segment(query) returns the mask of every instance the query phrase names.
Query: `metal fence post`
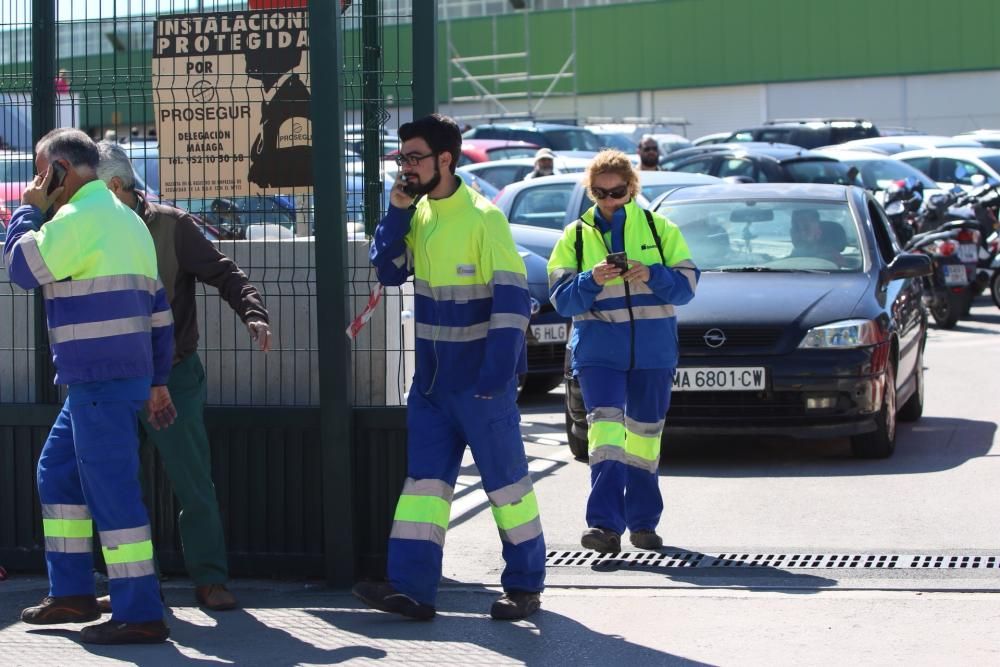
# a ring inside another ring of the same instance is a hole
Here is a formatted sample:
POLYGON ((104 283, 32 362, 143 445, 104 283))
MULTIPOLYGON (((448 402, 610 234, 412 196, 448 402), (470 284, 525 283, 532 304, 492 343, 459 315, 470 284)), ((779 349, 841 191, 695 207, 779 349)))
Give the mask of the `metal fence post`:
POLYGON ((365 228, 368 234, 373 234, 381 213, 383 186, 381 169, 382 127, 386 117, 382 92, 382 52, 381 27, 379 23, 380 0, 363 0, 361 7, 362 13, 361 27, 362 37, 362 124, 364 176, 364 208, 365 228))
POLYGON ((438 56, 437 31, 437 2, 432 2, 414 3, 412 24, 413 114, 414 119, 434 113, 437 109, 437 60, 438 56))
POLYGON ((348 323, 346 279, 348 266, 346 228, 344 217, 344 170, 341 29, 338 13, 340 4, 322 0, 309 0, 309 21, 313 174, 331 174, 330 164, 335 177, 324 183, 317 182, 314 192, 316 231, 315 237, 318 347, 323 481, 323 523, 327 580, 333 585, 343 587, 353 583, 355 571, 353 485, 352 379, 349 341, 344 332, 348 323))
MULTIPOLYGON (((33 144, 55 127, 56 115, 56 93, 55 88, 56 66, 56 42, 58 35, 56 20, 56 3, 51 0, 33 0, 31 29, 32 51, 32 136, 33 144)), ((50 403, 58 400, 58 389, 53 385, 54 369, 51 361, 44 302, 41 290, 35 290, 33 297, 34 303, 34 328, 35 370, 34 374, 35 402, 50 403)))

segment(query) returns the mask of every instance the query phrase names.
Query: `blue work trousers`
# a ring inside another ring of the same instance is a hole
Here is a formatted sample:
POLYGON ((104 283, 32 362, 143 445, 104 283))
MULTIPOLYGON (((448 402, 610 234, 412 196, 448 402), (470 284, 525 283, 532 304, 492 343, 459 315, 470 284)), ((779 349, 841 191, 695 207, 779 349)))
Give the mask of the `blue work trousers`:
POLYGON ((424 395, 415 386, 408 395, 408 478, 398 505, 388 550, 388 578, 396 589, 424 604, 434 605, 441 576, 444 536, 448 525, 452 496, 466 444, 470 447, 500 531, 505 567, 501 579, 504 590, 538 592, 544 588, 545 545, 519 427, 520 418, 516 402, 516 384, 512 381, 504 391, 490 399, 474 398, 472 390, 424 395))
POLYGON ((71 386, 68 397, 51 430, 42 450, 37 469, 37 481, 46 538, 46 556, 52 596, 92 595, 96 593, 93 574, 92 520, 99 532, 109 575, 109 591, 114 601, 112 620, 126 622, 145 622, 163 619, 163 607, 153 566, 149 520, 142 499, 138 474, 138 413, 144 401, 115 396, 115 382, 104 382, 94 392, 87 385, 71 386))
POLYGON ((591 489, 586 508, 586 525, 614 531, 620 535, 626 531, 655 530, 664 507, 658 483, 660 439, 669 402, 673 371, 669 369, 637 369, 622 371, 600 367, 585 367, 578 370, 578 378, 588 416, 589 428, 588 443, 591 473, 591 489))

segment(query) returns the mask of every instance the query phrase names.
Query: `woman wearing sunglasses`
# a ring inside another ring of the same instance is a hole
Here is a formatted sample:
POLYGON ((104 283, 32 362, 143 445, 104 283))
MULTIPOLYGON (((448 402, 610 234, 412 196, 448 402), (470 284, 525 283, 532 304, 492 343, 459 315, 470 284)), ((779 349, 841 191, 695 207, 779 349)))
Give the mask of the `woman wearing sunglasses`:
POLYGON ((573 318, 573 331, 570 343, 572 370, 579 381, 588 415, 588 443, 592 486, 586 509, 587 526, 580 541, 584 547, 607 553, 620 552, 621 537, 627 527, 633 547, 658 550, 663 542, 656 532, 663 506, 657 478, 661 434, 678 356, 674 307, 692 300, 699 276, 679 228, 660 215, 643 210, 634 202, 640 188, 638 176, 624 152, 607 150, 597 155, 586 172, 584 185, 596 205, 565 229, 548 262, 550 298, 559 314, 573 318))

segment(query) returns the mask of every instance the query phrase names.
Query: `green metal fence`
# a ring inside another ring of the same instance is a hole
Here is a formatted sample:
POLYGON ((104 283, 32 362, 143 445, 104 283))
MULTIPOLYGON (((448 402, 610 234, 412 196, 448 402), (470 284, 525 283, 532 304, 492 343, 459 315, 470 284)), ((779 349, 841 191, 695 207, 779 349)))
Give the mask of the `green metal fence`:
MULTIPOLYGON (((208 425, 212 442, 212 464, 234 575, 321 575, 338 584, 381 572, 391 513, 405 469, 405 425, 403 399, 412 367, 405 289, 388 290, 369 324, 354 341, 344 335, 348 322, 368 301, 375 279, 367 263, 367 235, 387 205, 382 155, 392 150, 396 127, 414 112, 428 113, 435 105, 433 50, 397 43, 388 62, 382 44, 391 24, 409 22, 433 36, 434 5, 370 0, 350 3, 177 0, 108 3, 91 0, 12 0, 0 6, 0 135, 11 149, 0 153, 0 217, 15 208, 23 182, 32 176, 31 147, 49 128, 72 125, 124 145, 147 192, 198 214, 206 234, 250 276, 270 311, 276 341, 267 356, 253 350, 246 330, 213 288, 198 286, 200 349, 209 381, 208 425), (268 106, 275 99, 290 99, 291 118, 267 120, 268 106), (307 5, 258 11, 257 5, 307 5), (260 40, 261 51, 250 52, 249 40, 260 40), (295 79, 305 85, 289 98, 295 79)), ((10 569, 44 569, 38 499, 34 487, 34 465, 62 397, 52 378, 41 301, 6 282, 4 271, 0 283, 0 562, 10 569)), ((183 570, 173 495, 155 455, 146 452, 144 468, 152 480, 149 500, 159 561, 165 573, 183 570)))

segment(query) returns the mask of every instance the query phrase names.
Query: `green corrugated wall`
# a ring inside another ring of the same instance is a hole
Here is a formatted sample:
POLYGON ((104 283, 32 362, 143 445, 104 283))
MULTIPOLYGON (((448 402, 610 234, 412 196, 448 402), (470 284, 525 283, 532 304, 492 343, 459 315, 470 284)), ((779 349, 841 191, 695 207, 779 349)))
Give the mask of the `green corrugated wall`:
MULTIPOLYGON (((535 11, 491 17, 440 22, 436 47, 439 61, 438 86, 440 102, 477 93, 467 82, 448 83, 458 72, 448 64, 448 38, 462 57, 528 51, 528 58, 471 63, 467 66, 473 74, 511 73, 550 74, 558 71, 575 47, 575 81, 563 80, 554 90, 588 95, 626 91, 961 71, 1000 69, 1000 0, 805 0, 658 0, 649 2, 573 10, 535 11)), ((83 110, 85 123, 109 124, 113 104, 129 122, 140 123, 144 113, 152 123, 152 107, 133 97, 131 110, 112 100, 90 100, 83 110)), ((386 29, 383 40, 385 62, 408 70, 412 34, 409 25, 386 29)), ((95 63, 79 58, 59 61, 60 67, 94 72, 95 63)), ((525 89, 525 83, 484 82, 493 93, 525 89)), ((135 74, 148 77, 149 52, 135 52, 127 63, 144 63, 135 74)), ((550 82, 543 80, 530 82, 532 94, 540 94, 550 82)), ((357 64, 348 63, 345 75, 348 82, 358 77, 357 64)), ((100 59, 97 73, 112 72, 111 63, 100 59)), ((397 93, 395 81, 386 81, 386 93, 397 93)), ((345 44, 357 37, 347 32, 345 44)))

